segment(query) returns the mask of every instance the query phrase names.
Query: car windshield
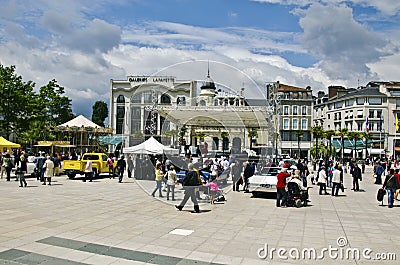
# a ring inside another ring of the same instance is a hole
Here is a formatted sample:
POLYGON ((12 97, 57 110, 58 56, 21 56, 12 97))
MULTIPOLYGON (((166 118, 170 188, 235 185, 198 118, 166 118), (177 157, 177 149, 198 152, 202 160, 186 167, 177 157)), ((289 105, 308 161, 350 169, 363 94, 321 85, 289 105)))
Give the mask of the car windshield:
POLYGON ((260 173, 263 175, 274 175, 278 174, 279 170, 280 170, 279 168, 269 167, 264 167, 262 168, 260 173))

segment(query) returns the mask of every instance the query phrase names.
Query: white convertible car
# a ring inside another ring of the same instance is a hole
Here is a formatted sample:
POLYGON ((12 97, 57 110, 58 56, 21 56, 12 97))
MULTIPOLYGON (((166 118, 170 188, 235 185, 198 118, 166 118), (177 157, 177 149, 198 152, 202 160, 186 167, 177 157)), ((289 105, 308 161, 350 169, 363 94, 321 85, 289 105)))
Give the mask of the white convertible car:
POLYGON ((249 183, 249 190, 252 192, 276 192, 277 176, 281 169, 280 167, 264 167, 254 175, 248 179, 249 183))

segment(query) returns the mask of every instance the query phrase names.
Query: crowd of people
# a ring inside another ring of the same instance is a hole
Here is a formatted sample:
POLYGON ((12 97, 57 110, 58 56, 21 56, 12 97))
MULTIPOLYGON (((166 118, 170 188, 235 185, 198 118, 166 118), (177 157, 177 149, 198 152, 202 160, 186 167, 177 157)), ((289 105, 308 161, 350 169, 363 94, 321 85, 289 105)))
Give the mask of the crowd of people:
MULTIPOLYGON (((270 162, 258 164, 254 161, 240 161, 223 157, 212 159, 208 158, 195 161, 191 158, 186 157, 178 161, 173 161, 169 158, 162 160, 147 157, 143 158, 130 156, 126 158, 121 154, 114 168, 114 158, 110 157, 107 162, 109 169, 110 178, 118 177, 118 183, 122 182, 125 170, 129 178, 136 177, 143 172, 138 170, 146 166, 154 169, 146 171, 146 179, 155 179, 156 185, 151 194, 154 198, 157 191, 160 198, 164 197, 162 191, 166 192, 167 200, 175 201, 175 187, 178 183, 177 170, 186 170, 186 176, 182 182, 185 193, 184 199, 177 207, 180 211, 190 197, 195 206, 194 212, 198 212, 199 186, 207 187, 208 195, 212 204, 216 196, 221 191, 217 184, 224 173, 232 179, 233 191, 239 191, 249 192, 249 179, 262 167, 278 167, 282 169, 278 174, 276 189, 277 193, 276 202, 277 207, 287 207, 288 190, 287 186, 290 181, 297 184, 300 190, 306 191, 313 185, 319 185, 319 195, 339 196, 340 191, 344 192, 343 173, 349 173, 352 178, 352 191, 357 192, 361 191, 360 186, 365 170, 365 164, 352 161, 345 165, 330 159, 316 161, 314 170, 309 168, 309 161, 305 159, 300 159, 295 163, 285 160, 281 160, 277 164, 270 162), (208 176, 201 176, 203 171, 208 171, 208 176), (193 185, 197 187, 192 189, 193 185), (331 189, 329 193, 327 188, 331 189)), ((388 199, 388 207, 392 208, 395 200, 397 200, 400 192, 399 162, 381 161, 374 161, 373 170, 376 185, 382 186, 386 191, 388 199)), ((48 154, 40 153, 35 156, 35 168, 34 173, 42 185, 51 185, 52 177, 60 174, 62 160, 71 159, 79 159, 79 155, 72 153, 48 154)), ((6 174, 6 181, 10 181, 13 168, 15 169, 15 176, 21 187, 28 187, 26 181, 28 154, 22 151, 14 151, 14 153, 7 152, 0 155, 1 173, 1 178, 6 174)), ((85 176, 83 180, 91 182, 93 178, 93 173, 92 161, 88 160, 85 169, 85 176)))

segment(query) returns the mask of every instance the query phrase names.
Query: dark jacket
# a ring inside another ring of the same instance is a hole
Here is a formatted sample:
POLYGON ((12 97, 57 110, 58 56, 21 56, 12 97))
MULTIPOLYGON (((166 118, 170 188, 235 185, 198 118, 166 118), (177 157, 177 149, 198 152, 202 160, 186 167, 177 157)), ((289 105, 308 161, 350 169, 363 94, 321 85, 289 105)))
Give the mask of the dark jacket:
POLYGON ((188 171, 185 178, 183 180, 182 185, 185 186, 199 186, 200 184, 198 179, 198 175, 196 171, 192 170, 193 171, 188 171))
POLYGON ((353 178, 357 178, 361 180, 362 180, 362 174, 361 169, 357 166, 355 167, 354 168, 352 172, 352 176, 353 178))
POLYGON ((388 176, 387 174, 385 180, 383 184, 383 188, 387 188, 398 189, 398 180, 396 176, 388 174, 388 176))

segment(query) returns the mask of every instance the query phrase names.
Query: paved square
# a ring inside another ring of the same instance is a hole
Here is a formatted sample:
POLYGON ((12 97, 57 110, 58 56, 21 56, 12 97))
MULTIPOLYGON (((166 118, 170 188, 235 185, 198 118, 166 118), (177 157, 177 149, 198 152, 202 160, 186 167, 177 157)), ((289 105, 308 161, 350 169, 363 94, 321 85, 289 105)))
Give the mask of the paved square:
POLYGON ((164 198, 153 198, 150 194, 156 182, 124 178, 124 183, 118 183, 118 179, 100 178, 91 183, 68 179, 64 176, 55 178, 52 186, 42 186, 36 179, 28 178, 28 188, 19 188, 19 182, 0 180, 0 264, 230 264, 333 264, 338 262, 348 264, 398 264, 391 253, 400 259, 400 207, 388 208, 386 196, 383 207, 376 200, 377 186, 373 184, 372 169, 368 168, 361 184, 361 192, 351 191, 351 177, 345 174, 346 191, 340 197, 318 196, 318 185, 310 190, 310 206, 303 208, 275 208, 275 199, 251 198, 251 194, 230 191, 230 186, 224 188, 227 201, 210 205, 203 194, 200 206, 202 213, 191 213, 194 207, 189 204, 180 212, 175 209, 174 204, 179 204, 184 192, 177 186, 176 201, 167 201, 164 193, 164 198), (377 256, 393 260, 376 260, 377 256), (275 249, 281 248, 281 258, 275 249), (316 250, 314 258, 311 248, 316 250), (358 254, 361 259, 353 259, 358 254))

